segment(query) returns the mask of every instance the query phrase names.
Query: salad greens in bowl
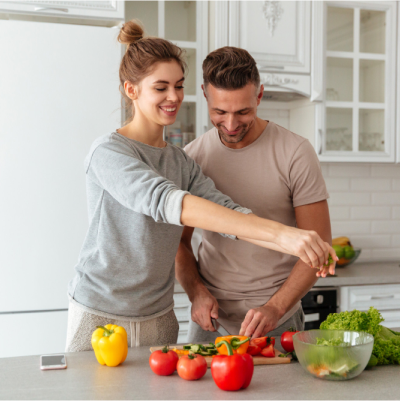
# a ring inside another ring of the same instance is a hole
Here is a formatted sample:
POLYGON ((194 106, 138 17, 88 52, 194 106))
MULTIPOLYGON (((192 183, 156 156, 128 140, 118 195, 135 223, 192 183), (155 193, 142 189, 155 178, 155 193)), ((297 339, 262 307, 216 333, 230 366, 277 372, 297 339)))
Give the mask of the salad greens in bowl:
POLYGON ((318 378, 330 380, 347 380, 356 377, 365 369, 371 356, 374 342, 374 338, 370 333, 345 330, 311 330, 298 332, 293 337, 293 341, 295 352, 300 363, 305 370, 312 375, 318 378))

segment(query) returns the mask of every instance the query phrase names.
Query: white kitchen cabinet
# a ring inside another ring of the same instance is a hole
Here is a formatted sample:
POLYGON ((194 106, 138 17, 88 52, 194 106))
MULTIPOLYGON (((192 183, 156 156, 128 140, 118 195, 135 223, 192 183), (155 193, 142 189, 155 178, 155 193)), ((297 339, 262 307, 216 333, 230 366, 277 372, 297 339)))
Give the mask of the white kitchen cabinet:
POLYGON ((188 73, 185 79, 184 90, 185 96, 181 107, 178 113, 176 123, 171 127, 167 127, 166 134, 172 129, 178 134, 178 142, 173 143, 179 146, 184 146, 188 142, 208 130, 208 118, 206 102, 201 89, 202 79, 202 63, 208 52, 208 1, 131 1, 126 3, 125 10, 125 20, 138 19, 143 23, 146 35, 155 36, 167 39, 184 49, 188 66, 188 73), (179 134, 183 134, 179 142, 179 134))
POLYGON ((187 343, 187 338, 188 329, 190 318, 190 310, 191 304, 187 295, 179 284, 175 284, 174 295, 174 311, 176 315, 179 325, 178 343, 187 343))
POLYGON ((216 2, 215 9, 216 38, 215 47, 232 46, 243 48, 250 52, 256 61, 261 74, 261 80, 267 90, 282 91, 294 91, 309 97, 311 88, 310 80, 311 12, 311 1, 230 1, 228 2, 216 2))
POLYGON ((393 1, 369 1, 352 2, 326 2, 313 6, 314 34, 316 38, 316 48, 312 58, 315 88, 314 100, 322 100, 316 106, 315 147, 321 161, 358 162, 395 162, 395 132, 396 68, 397 3, 393 1))
MULTIPOLYGON (((67 325, 68 311, 55 311, 53 312, 29 313, 0 314, 0 326, 4 329, 8 328, 10 334, 1 336, 0 347, 0 358, 13 357, 29 355, 38 355, 60 353, 64 353, 66 344, 67 325)), ((37 368, 39 369, 39 356, 37 368)))
POLYGON ((7 13, 14 13, 32 15, 67 17, 90 19, 124 20, 124 1, 77 1, 73 2, 67 1, 0 1, 0 12, 7 13))
POLYGON ((388 284, 384 285, 373 285, 351 286, 346 286, 340 287, 340 311, 350 311, 356 309, 362 311, 367 311, 372 306, 380 311, 384 320, 383 325, 390 328, 399 327, 400 325, 400 284, 388 284))

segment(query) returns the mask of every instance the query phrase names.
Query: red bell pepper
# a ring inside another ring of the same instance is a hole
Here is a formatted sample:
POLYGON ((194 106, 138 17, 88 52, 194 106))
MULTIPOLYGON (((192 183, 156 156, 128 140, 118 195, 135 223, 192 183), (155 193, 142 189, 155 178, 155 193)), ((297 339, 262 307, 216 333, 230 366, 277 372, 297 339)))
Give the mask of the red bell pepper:
POLYGON ((243 388, 244 389, 248 387, 251 381, 254 369, 253 359, 248 353, 240 354, 234 354, 232 347, 227 340, 223 340, 215 345, 217 348, 225 344, 229 355, 216 355, 211 362, 211 374, 217 386, 221 389, 227 391, 235 391, 243 388))

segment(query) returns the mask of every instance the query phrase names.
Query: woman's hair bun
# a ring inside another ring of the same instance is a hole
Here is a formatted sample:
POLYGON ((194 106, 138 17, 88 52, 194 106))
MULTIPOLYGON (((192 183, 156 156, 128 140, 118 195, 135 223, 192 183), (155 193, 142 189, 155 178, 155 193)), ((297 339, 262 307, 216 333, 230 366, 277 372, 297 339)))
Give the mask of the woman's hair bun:
POLYGON ((144 32, 144 30, 142 24, 137 20, 132 20, 123 24, 123 25, 118 36, 118 41, 123 44, 128 45, 128 46, 137 41, 143 38, 144 32))

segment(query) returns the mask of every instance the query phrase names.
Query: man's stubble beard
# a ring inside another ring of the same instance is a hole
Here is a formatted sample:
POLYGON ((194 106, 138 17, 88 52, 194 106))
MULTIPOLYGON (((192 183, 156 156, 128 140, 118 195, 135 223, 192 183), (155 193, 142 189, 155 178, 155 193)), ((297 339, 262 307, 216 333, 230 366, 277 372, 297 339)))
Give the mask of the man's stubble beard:
POLYGON ((256 122, 256 116, 251 122, 249 125, 243 127, 242 131, 234 136, 232 136, 226 135, 220 127, 222 125, 216 124, 211 120, 212 123, 216 128, 220 137, 224 142, 229 143, 240 143, 250 130, 254 124, 255 120, 256 122))

